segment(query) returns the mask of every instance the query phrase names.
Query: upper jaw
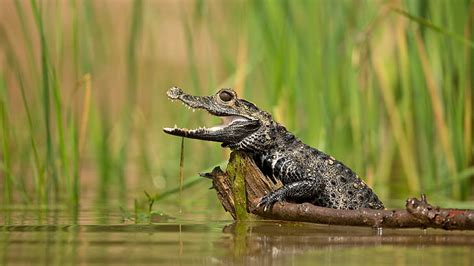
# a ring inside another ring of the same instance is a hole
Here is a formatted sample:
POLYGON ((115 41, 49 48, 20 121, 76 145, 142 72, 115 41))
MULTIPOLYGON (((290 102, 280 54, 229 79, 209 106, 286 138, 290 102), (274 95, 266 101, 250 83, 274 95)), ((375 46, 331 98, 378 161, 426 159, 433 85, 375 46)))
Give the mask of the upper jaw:
POLYGON ((185 94, 184 93, 181 88, 177 87, 171 87, 167 92, 167 96, 171 99, 177 99, 181 96, 185 94))
POLYGON ((180 101, 189 109, 193 109, 193 111, 197 108, 206 109, 210 104, 211 99, 207 96, 199 97, 201 96, 194 96, 184 93, 181 88, 176 87, 172 87, 167 91, 167 95, 170 100, 174 102, 175 100, 179 100, 180 101))
POLYGON ((182 102, 188 109, 195 111, 195 109, 203 109, 209 112, 210 114, 221 117, 225 120, 224 116, 225 117, 239 117, 243 119, 249 120, 253 120, 255 119, 244 114, 237 113, 231 109, 221 107, 216 104, 216 99, 212 96, 195 96, 187 94, 180 88, 176 87, 171 87, 167 92, 168 98, 172 101, 178 100, 182 102))

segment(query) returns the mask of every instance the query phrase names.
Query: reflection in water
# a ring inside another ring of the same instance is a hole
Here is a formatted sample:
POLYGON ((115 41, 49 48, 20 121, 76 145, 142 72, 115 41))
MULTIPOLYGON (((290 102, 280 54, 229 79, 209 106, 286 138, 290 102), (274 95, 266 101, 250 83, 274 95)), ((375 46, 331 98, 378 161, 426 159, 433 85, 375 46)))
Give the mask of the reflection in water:
POLYGON ((14 264, 34 264, 53 265, 98 263, 163 264, 169 265, 196 264, 222 264, 227 265, 240 264, 277 265, 307 265, 323 264, 327 265, 408 264, 453 265, 473 265, 474 257, 474 232, 450 232, 438 230, 387 230, 379 231, 367 228, 318 225, 303 223, 269 221, 229 223, 204 221, 200 223, 191 217, 186 221, 156 224, 123 224, 118 215, 110 214, 108 221, 115 224, 97 224, 96 218, 82 216, 77 223, 71 222, 69 214, 54 213, 55 218, 49 216, 43 217, 42 224, 21 217, 18 213, 9 216, 3 213, 0 229, 0 261, 3 265, 14 264))
POLYGON ((390 263, 399 260, 409 264, 417 262, 420 257, 425 257, 424 261, 439 265, 445 265, 457 262, 470 266, 474 261, 474 234, 470 232, 450 232, 438 230, 428 230, 406 229, 402 230, 388 229, 380 230, 367 228, 319 225, 272 221, 251 223, 236 223, 226 226, 223 231, 232 234, 232 239, 223 238, 218 245, 225 245, 233 256, 232 261, 245 263, 272 264, 279 260, 283 265, 295 261, 311 263, 324 262, 320 259, 337 264, 361 264, 365 265, 369 262, 378 263, 390 263), (449 254, 461 256, 453 259, 449 254), (428 256, 430 252, 434 253, 432 257, 428 256), (437 260, 444 256, 446 260, 437 260))

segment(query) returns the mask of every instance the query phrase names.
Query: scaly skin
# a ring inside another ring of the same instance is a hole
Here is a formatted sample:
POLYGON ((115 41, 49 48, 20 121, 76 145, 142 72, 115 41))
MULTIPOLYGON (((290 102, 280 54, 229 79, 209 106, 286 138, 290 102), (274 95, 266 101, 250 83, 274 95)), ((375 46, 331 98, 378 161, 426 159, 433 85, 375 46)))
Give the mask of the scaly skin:
POLYGON ((372 190, 349 168, 332 157, 303 143, 291 133, 282 125, 274 121, 269 113, 260 110, 250 102, 238 98, 236 92, 230 89, 223 89, 213 96, 192 96, 185 93, 179 88, 173 87, 167 92, 169 99, 181 101, 190 108, 204 109, 213 115, 223 118, 224 125, 208 129, 204 128, 192 130, 177 128, 165 128, 164 131, 169 134, 203 140, 221 142, 223 147, 228 147, 234 150, 241 150, 251 155, 264 174, 271 178, 281 180, 283 187, 264 196, 258 206, 271 207, 275 202, 286 201, 298 203, 309 202, 318 206, 339 209, 357 209, 361 208, 384 209, 383 204, 372 190))

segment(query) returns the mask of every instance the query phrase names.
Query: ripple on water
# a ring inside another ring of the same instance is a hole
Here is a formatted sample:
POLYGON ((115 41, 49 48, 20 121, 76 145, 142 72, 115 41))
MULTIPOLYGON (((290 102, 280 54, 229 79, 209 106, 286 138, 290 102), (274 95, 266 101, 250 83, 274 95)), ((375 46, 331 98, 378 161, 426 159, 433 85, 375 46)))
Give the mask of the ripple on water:
POLYGON ((134 224, 129 221, 125 221, 119 212, 106 212, 108 217, 96 217, 105 213, 85 210, 80 212, 75 218, 62 211, 46 214, 41 217, 30 212, 10 212, 9 217, 4 216, 0 228, 0 262, 16 264, 28 263, 54 265, 96 263, 168 264, 233 264, 284 265, 291 263, 296 265, 315 264, 354 265, 387 264, 474 265, 474 233, 470 232, 454 231, 405 229, 401 230, 387 229, 381 231, 368 228, 319 225, 304 223, 269 221, 232 223, 232 221, 207 218, 201 213, 182 216, 176 215, 176 219, 166 222, 150 224, 134 224))

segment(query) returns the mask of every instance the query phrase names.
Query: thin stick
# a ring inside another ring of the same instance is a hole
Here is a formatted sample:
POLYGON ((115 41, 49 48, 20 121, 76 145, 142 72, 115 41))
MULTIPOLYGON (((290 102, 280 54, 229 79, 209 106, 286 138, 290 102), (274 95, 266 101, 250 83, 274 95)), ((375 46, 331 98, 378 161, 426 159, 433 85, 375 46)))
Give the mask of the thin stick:
POLYGON ((179 189, 180 207, 179 213, 180 212, 181 214, 182 210, 182 194, 184 179, 184 141, 184 137, 182 137, 181 142, 180 156, 179 171, 179 176, 180 182, 179 189))

